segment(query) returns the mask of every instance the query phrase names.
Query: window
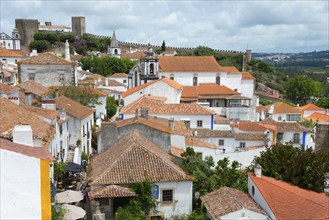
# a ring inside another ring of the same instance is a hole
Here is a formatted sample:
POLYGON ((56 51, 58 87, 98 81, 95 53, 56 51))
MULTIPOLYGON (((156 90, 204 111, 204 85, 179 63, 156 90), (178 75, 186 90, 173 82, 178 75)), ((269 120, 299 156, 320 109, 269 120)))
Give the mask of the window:
POLYGON ((154 64, 152 62, 150 65, 150 74, 153 75, 154 73, 154 64))
POLYGON ((203 121, 201 120, 197 120, 197 127, 203 127, 203 121))
POLYGON ((62 124, 61 125, 60 123, 59 128, 60 135, 62 135, 63 131, 62 124))
POLYGON ((277 134, 277 140, 279 141, 283 139, 283 134, 284 133, 280 132, 277 134))
POLYGON ((294 133, 293 138, 293 143, 297 144, 300 143, 300 134, 298 133, 294 133))
POLYGON ((123 83, 126 83, 127 81, 128 80, 123 80, 123 83))
POLYGON ((216 79, 216 84, 220 85, 220 76, 217 76, 216 79))
POLYGON ((193 86, 197 86, 198 82, 198 78, 199 77, 195 76, 193 78, 193 86))
POLYGON ((245 142, 240 142, 240 148, 245 148, 245 142))
POLYGON ((203 152, 196 152, 196 156, 202 159, 203 154, 201 153, 203 152))
POLYGON ((173 80, 174 80, 174 74, 170 74, 170 79, 173 80))
POLYGON ((220 143, 217 145, 222 146, 224 145, 224 140, 220 139, 219 142, 220 143))
POLYGON ((115 56, 116 55, 118 54, 118 50, 116 48, 114 51, 115 56))
POLYGON ((29 80, 34 80, 35 78, 35 73, 29 73, 29 80))
POLYGON ((282 117, 280 116, 278 116, 278 121, 282 121, 282 117))
POLYGON ((173 202, 173 190, 171 189, 165 189, 167 190, 162 190, 162 202, 166 202, 169 203, 173 202))
POLYGON ((296 121, 300 119, 301 117, 301 115, 299 114, 287 114, 287 121, 296 121))

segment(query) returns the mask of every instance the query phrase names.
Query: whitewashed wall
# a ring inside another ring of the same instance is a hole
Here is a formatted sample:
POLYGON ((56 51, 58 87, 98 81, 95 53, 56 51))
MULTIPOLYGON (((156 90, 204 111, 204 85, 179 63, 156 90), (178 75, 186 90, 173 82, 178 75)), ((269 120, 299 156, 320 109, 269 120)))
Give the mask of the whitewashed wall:
POLYGON ((41 209, 40 170, 40 159, 27 156, 6 150, 0 149, 0 171, 1 175, 0 182, 0 219, 41 219, 42 214, 41 209))
POLYGON ((174 146, 182 149, 185 150, 185 136, 181 135, 177 135, 171 134, 170 137, 171 142, 171 146, 174 146))
POLYGON ((254 95, 254 80, 242 80, 241 83, 241 95, 244 96, 248 97, 252 99, 254 95))
POLYGON ((313 111, 309 111, 305 110, 304 112, 303 110, 303 118, 307 117, 311 115, 312 115, 312 114, 317 112, 322 114, 326 114, 326 111, 325 110, 313 111))
POLYGON ((166 219, 174 215, 177 215, 188 214, 192 212, 192 188, 193 184, 192 181, 182 181, 178 182, 160 182, 154 183, 159 186, 159 198, 156 200, 159 202, 156 208, 159 211, 164 212, 165 216, 166 219), (163 189, 173 189, 173 197, 174 202, 170 204, 162 203, 161 202, 162 198, 161 197, 161 190, 163 189))
POLYGON ((173 73, 174 77, 174 80, 180 84, 184 86, 193 86, 193 80, 194 74, 197 74, 198 78, 198 85, 201 83, 216 83, 216 78, 217 74, 221 74, 222 73, 212 72, 174 72, 176 73, 168 72, 163 72, 159 73, 161 79, 161 76, 166 76, 164 77, 170 78, 173 73))
POLYGON ((100 115, 106 116, 106 96, 100 96, 98 97, 98 101, 100 104, 94 106, 96 107, 92 108, 96 110, 96 118, 100 118, 102 116, 100 115))
POLYGON ((221 220, 225 220, 242 219, 251 219, 264 220, 268 220, 268 218, 267 216, 260 213, 258 213, 248 209, 242 208, 243 209, 233 212, 232 212, 226 215, 220 217, 221 220))

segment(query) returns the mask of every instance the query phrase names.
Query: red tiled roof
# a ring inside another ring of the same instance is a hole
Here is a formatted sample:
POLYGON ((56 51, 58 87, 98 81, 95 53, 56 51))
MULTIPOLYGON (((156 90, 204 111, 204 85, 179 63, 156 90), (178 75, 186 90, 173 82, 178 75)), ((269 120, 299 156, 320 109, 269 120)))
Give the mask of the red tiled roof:
POLYGON ((329 115, 324 114, 316 112, 314 113, 313 114, 309 116, 304 118, 304 119, 311 120, 314 122, 327 123, 329 123, 329 115))
POLYGON ((171 154, 174 156, 181 158, 184 158, 180 155, 185 152, 183 149, 173 146, 171 148, 171 154))
POLYGON ((194 133, 196 137, 200 138, 211 137, 215 137, 230 138, 234 138, 235 136, 235 135, 234 131, 230 130, 213 130, 205 128, 201 128, 197 129, 192 129, 192 133, 194 133))
POLYGON ((190 137, 191 138, 186 137, 185 140, 185 144, 188 146, 202 147, 206 148, 215 149, 217 148, 215 144, 212 144, 208 143, 202 139, 198 138, 190 137))
POLYGON ((159 61, 159 72, 224 72, 225 70, 217 63, 216 59, 212 56, 160 56, 158 57, 159 61))
POLYGON ((63 108, 65 109, 68 114, 74 117, 78 118, 83 119, 91 115, 96 111, 94 110, 89 108, 85 106, 84 106, 77 102, 64 96, 60 96, 55 99, 56 107, 63 108))
POLYGON ((125 73, 114 73, 114 74, 108 77, 109 78, 128 78, 128 75, 125 73))
POLYGON ((46 122, 33 114, 29 111, 22 107, 11 102, 10 100, 0 97, 0 113, 1 111, 0 118, 0 134, 4 137, 10 138, 15 125, 22 124, 30 124, 33 131, 33 136, 34 136, 41 140, 44 146, 48 148, 48 146, 52 140, 55 133, 55 129, 54 126, 46 122))
POLYGON ((1 47, 0 48, 0 57, 8 57, 21 58, 26 57, 28 53, 24 52, 21 50, 11 50, 1 47))
POLYGON ((240 72, 236 67, 232 66, 225 66, 227 67, 223 67, 227 73, 232 74, 240 73, 240 72))
POLYGON ((126 97, 136 92, 141 90, 142 89, 146 88, 148 86, 161 81, 167 84, 177 90, 183 89, 182 88, 182 86, 178 83, 175 81, 165 77, 162 78, 157 80, 153 80, 149 82, 139 86, 132 88, 128 90, 121 95, 124 97, 126 97))
POLYGON ((47 148, 34 146, 34 147, 24 145, 20 144, 14 143, 6 139, 0 138, 0 149, 1 149, 14 152, 31 157, 39 158, 45 160, 52 161, 56 160, 55 159, 49 152, 47 148))
POLYGON ((51 109, 46 109, 38 107, 27 105, 23 103, 20 103, 20 106, 34 114, 38 116, 45 117, 43 118, 53 119, 58 117, 59 115, 59 111, 51 109))
POLYGON ((142 107, 147 108, 148 108, 148 114, 173 115, 209 115, 214 114, 214 112, 203 107, 197 104, 189 104, 185 103, 177 104, 170 104, 164 103, 163 98, 162 100, 156 99, 151 96, 144 95, 144 96, 126 106, 123 107, 120 112, 124 114, 134 114, 137 108, 139 111, 142 107))
POLYGON ((48 92, 48 88, 33 80, 29 80, 27 81, 17 85, 17 87, 18 87, 25 90, 26 91, 36 95, 40 97, 44 97, 48 92))
POLYGON ((299 110, 310 111, 325 111, 325 109, 323 108, 321 108, 311 103, 305 105, 304 106, 296 107, 295 108, 299 110))
POLYGON ((116 185, 109 185, 107 186, 106 186, 94 189, 89 192, 89 194, 92 199, 99 198, 110 198, 127 197, 132 197, 136 196, 136 193, 133 192, 128 188, 116 185))
POLYGON ((255 80, 256 78, 252 76, 249 72, 242 72, 242 80, 255 80))
POLYGON ((145 52, 139 51, 132 53, 123 53, 121 54, 121 58, 132 59, 138 59, 142 58, 146 56, 145 52))
POLYGON ((300 123, 294 122, 280 122, 276 121, 273 119, 269 117, 260 122, 260 124, 267 126, 270 125, 274 126, 273 125, 277 127, 277 131, 282 132, 290 131, 301 132, 308 132, 310 129, 299 124, 300 123))
POLYGON ((72 62, 70 62, 51 53, 47 52, 43 53, 41 53, 36 56, 26 58, 16 63, 19 65, 22 64, 41 65, 74 65, 74 63, 72 62))
POLYGON ((269 177, 264 176, 260 177, 256 177, 254 174, 250 173, 249 176, 262 195, 268 205, 275 216, 277 220, 296 219, 329 219, 329 198, 323 193, 319 193, 312 191, 303 189, 291 184, 269 177))
POLYGON ((236 133, 235 135, 235 139, 238 140, 259 140, 257 141, 265 140, 265 137, 263 133, 236 133))
POLYGON ((235 95, 239 94, 239 93, 225 86, 219 85, 215 83, 203 83, 197 86, 183 86, 183 92, 182 90, 181 100, 190 99, 197 99, 202 97, 221 96, 224 98, 228 96, 235 95))
POLYGON ((91 185, 118 184, 126 184, 140 182, 147 180, 153 182, 192 181, 192 177, 186 174, 180 166, 174 162, 174 158, 155 144, 138 132, 134 131, 128 134, 107 150, 93 158, 91 162, 92 173, 90 177, 92 182, 91 185))
POLYGON ((275 126, 266 126, 265 124, 261 124, 257 122, 244 122, 242 121, 238 123, 238 126, 239 130, 248 131, 266 131, 268 129, 274 131, 276 131, 277 130, 275 126))
POLYGON ((19 89, 19 88, 6 84, 2 83, 0 83, 0 91, 3 93, 8 95, 9 94, 13 93, 20 90, 19 89))
POLYGON ((230 120, 229 119, 218 115, 214 115, 214 124, 226 124, 226 125, 230 124, 230 120))
POLYGON ((297 113, 297 114, 300 113, 301 115, 301 111, 292 106, 289 105, 283 102, 277 102, 273 104, 266 106, 269 108, 273 105, 274 105, 273 114, 280 114, 297 113))
POLYGON ((208 211, 212 219, 221 219, 221 217, 230 213, 238 211, 242 209, 247 209, 261 214, 266 215, 264 211, 254 202, 252 198, 243 192, 233 188, 227 187, 223 187, 206 195, 201 197, 201 201, 208 211))

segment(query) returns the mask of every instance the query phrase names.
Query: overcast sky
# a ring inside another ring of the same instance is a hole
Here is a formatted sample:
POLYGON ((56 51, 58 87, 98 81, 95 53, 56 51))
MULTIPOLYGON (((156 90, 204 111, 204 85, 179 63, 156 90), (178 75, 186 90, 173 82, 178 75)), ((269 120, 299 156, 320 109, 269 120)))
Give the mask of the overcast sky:
POLYGON ((71 16, 84 16, 86 20, 86 28, 88 33, 111 36, 115 28, 118 40, 142 43, 161 44, 163 40, 170 46, 195 47, 199 45, 207 46, 216 49, 235 50, 244 51, 247 47, 255 52, 307 52, 317 50, 328 50, 329 40, 329 6, 327 0, 273 1, 267 0, 247 1, 189 1, 185 0, 177 1, 115 1, 105 0, 99 1, 77 0, 65 1, 55 0, 39 1, 23 0, 19 1, 13 0, 0 0, 0 17, 1 22, 0 31, 10 34, 15 25, 15 18, 38 19, 41 24, 47 21, 51 21, 53 25, 65 25, 71 27, 71 16))

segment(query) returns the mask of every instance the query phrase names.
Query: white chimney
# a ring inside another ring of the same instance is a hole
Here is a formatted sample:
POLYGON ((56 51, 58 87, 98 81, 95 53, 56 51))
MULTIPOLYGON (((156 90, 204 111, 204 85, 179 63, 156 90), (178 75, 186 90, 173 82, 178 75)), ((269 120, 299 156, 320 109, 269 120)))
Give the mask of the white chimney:
POLYGON ((25 94, 24 99, 25 104, 31 106, 32 104, 32 96, 31 92, 27 91, 25 91, 24 96, 25 94))
POLYGON ((32 130, 30 125, 17 125, 14 127, 13 134, 13 142, 19 144, 21 144, 29 146, 34 146, 33 141, 32 130))
POLYGON ((105 81, 105 85, 108 86, 108 78, 106 78, 105 81))
POLYGON ((70 50, 68 40, 66 40, 65 45, 65 60, 70 61, 70 50))
POLYGON ((256 164, 254 168, 254 173, 256 177, 261 177, 262 175, 262 169, 260 165, 258 164, 256 164))
POLYGON ((30 57, 37 56, 38 56, 37 50, 35 49, 34 48, 30 54, 30 57))

